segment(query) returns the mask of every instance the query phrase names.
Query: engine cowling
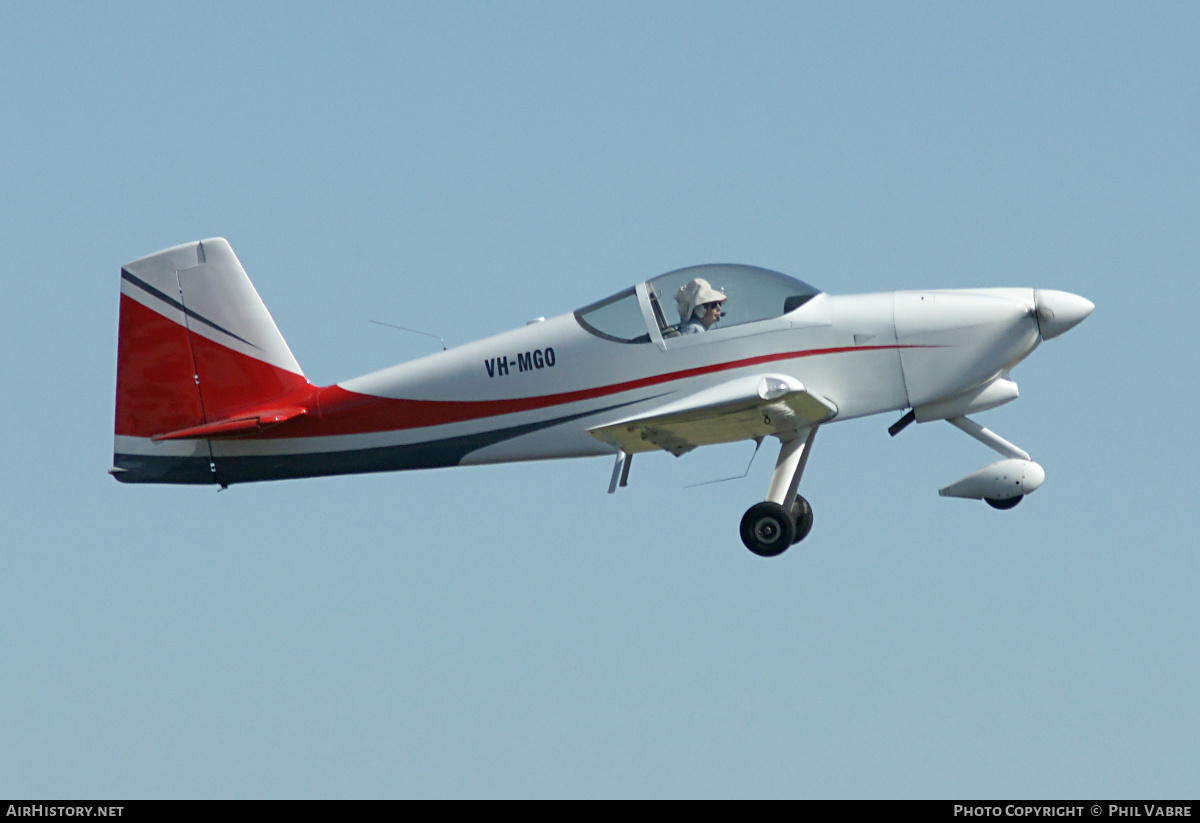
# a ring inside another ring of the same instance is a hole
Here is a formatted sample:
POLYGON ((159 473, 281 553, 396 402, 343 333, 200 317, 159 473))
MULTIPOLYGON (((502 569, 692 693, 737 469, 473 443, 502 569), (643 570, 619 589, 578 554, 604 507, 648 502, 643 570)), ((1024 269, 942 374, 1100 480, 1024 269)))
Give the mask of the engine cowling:
POLYGON ((965 416, 995 408, 1018 398, 1019 390, 1016 383, 1001 376, 983 386, 951 399, 914 407, 915 420, 919 423, 965 416))

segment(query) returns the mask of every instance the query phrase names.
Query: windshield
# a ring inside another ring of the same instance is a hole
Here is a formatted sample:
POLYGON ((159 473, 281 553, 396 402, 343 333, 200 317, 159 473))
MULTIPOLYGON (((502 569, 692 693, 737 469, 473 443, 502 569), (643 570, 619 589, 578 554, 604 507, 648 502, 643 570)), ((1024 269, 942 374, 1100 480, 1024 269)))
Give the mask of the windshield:
POLYGON ((781 316, 800 307, 821 291, 806 283, 778 272, 752 266, 731 264, 711 264, 680 269, 652 279, 648 284, 657 319, 664 337, 680 334, 680 325, 688 321, 696 307, 689 302, 689 295, 698 294, 715 299, 713 292, 723 296, 721 317, 711 328, 722 328, 781 316), (704 282, 708 289, 696 286, 697 279, 704 282))
POLYGON ((642 343, 651 342, 634 287, 629 289, 580 309, 574 313, 578 322, 591 333, 608 340, 625 343, 642 343))

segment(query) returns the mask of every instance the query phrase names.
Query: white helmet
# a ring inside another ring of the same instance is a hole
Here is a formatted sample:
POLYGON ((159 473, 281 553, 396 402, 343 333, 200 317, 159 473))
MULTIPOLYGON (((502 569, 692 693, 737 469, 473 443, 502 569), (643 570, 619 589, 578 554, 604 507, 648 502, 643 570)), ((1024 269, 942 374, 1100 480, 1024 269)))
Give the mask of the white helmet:
POLYGON ((697 308, 709 303, 723 301, 727 299, 726 295, 713 288, 708 281, 702 278, 695 278, 679 289, 676 295, 677 306, 682 323, 688 322, 697 308))

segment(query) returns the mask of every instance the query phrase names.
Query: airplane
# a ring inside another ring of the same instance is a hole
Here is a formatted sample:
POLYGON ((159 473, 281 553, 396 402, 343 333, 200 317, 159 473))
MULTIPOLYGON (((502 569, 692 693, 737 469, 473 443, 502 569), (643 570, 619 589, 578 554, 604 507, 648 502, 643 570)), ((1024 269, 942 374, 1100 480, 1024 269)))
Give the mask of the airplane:
POLYGON ((333 385, 315 386, 305 376, 227 240, 216 238, 180 245, 136 260, 121 268, 113 476, 124 483, 233 485, 252 481, 590 456, 614 457, 608 492, 627 486, 633 455, 662 450, 678 457, 700 446, 775 438, 781 446, 765 499, 749 507, 740 523, 741 540, 752 553, 775 557, 810 534, 813 509, 797 491, 818 430, 831 422, 904 411, 888 431, 894 436, 910 424, 944 420, 998 452, 1003 458, 939 490, 942 496, 980 500, 1008 510, 1042 485, 1045 471, 1024 451, 968 417, 1019 397, 1009 372, 1040 345, 1075 327, 1095 309, 1092 302, 1068 292, 1027 288, 997 288, 832 295, 782 273, 747 265, 715 264, 678 269, 639 283, 577 310, 333 385))

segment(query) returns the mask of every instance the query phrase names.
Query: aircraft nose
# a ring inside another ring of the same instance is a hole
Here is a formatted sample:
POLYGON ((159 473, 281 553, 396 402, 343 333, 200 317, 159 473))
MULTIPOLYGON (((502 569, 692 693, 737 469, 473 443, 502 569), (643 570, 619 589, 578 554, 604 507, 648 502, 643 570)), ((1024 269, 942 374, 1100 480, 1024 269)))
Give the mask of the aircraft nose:
POLYGON ((1043 340, 1049 340, 1066 332, 1087 318, 1095 307, 1092 302, 1080 296, 1067 292, 1052 290, 1034 290, 1034 298, 1037 318, 1040 334, 1043 340))

